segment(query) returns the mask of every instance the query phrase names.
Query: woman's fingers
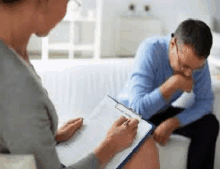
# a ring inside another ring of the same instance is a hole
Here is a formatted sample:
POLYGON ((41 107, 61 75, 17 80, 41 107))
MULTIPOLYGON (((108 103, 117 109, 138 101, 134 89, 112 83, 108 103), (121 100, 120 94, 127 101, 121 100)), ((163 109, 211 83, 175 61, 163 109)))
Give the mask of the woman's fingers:
POLYGON ((75 133, 75 131, 81 127, 83 123, 83 122, 82 118, 81 120, 77 120, 77 121, 73 123, 68 125, 67 128, 67 130, 71 132, 71 135, 75 133))
POLYGON ((66 123, 59 129, 64 130, 67 128, 65 127, 70 127, 68 126, 74 124, 74 123, 79 121, 84 119, 82 118, 75 118, 77 119, 72 119, 70 120, 66 123))
POLYGON ((81 119, 76 120, 74 123, 70 123, 68 124, 66 123, 64 127, 60 129, 58 133, 60 133, 57 136, 57 140, 60 141, 66 141, 70 139, 78 129, 82 126, 83 122, 83 120, 81 119))
POLYGON ((132 129, 136 128, 138 126, 139 122, 136 118, 130 118, 129 121, 129 125, 131 128, 132 129))
POLYGON ((67 122, 67 124, 69 124, 73 123, 82 119, 83 118, 74 118, 76 119, 72 119, 67 122))
POLYGON ((132 129, 135 133, 136 130, 137 133, 138 126, 137 126, 132 129))
POLYGON ((133 129, 133 139, 136 135, 137 133, 137 128, 133 129))
POLYGON ((119 119, 115 121, 115 125, 118 126, 122 125, 124 122, 128 120, 128 119, 123 116, 122 117, 121 115, 119 119))

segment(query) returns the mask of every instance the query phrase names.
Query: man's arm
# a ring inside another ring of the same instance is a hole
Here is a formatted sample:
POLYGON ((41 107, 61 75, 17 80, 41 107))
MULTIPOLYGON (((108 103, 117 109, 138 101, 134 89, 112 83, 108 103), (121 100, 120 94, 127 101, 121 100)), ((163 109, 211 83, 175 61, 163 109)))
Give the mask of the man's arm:
MULTIPOLYGON (((206 114, 210 113, 212 111, 213 99, 213 95, 210 76, 209 69, 207 63, 206 67, 195 75, 195 81, 194 92, 196 97, 194 98, 196 99, 194 105, 193 105, 189 108, 185 110, 181 113, 174 117, 175 119, 172 120, 176 121, 174 120, 179 120, 179 125, 182 126, 190 123, 200 118, 206 114)), ((177 74, 175 75, 174 75, 164 83, 161 87, 161 92, 163 95, 165 99, 169 99, 175 92, 175 91, 180 90, 187 92, 187 90, 190 91, 190 86, 192 86, 192 79, 177 74)))
POLYGON ((154 40, 149 39, 151 40, 147 40, 142 43, 139 47, 136 54, 136 57, 128 86, 128 90, 129 100, 129 104, 128 106, 135 110, 138 113, 145 119, 147 119, 153 115, 166 105, 167 103, 163 96, 159 87, 158 86, 157 82, 154 80, 158 78, 160 75, 162 80, 164 78, 164 74, 160 73, 157 73, 157 69, 162 66, 161 57, 161 56, 165 52, 163 48, 158 47, 155 43, 158 43, 154 40))
POLYGON ((179 90, 185 92, 190 92, 192 90, 193 86, 193 79, 190 75, 190 77, 186 77, 186 76, 182 74, 177 74, 177 73, 173 75, 166 81, 165 82, 165 83, 161 85, 160 90, 161 88, 161 92, 163 96, 166 100, 169 100, 176 91, 179 90))
POLYGON ((176 83, 176 81, 173 75, 172 77, 168 79, 165 83, 161 85, 160 89, 163 96, 165 100, 169 100, 176 91, 177 91, 178 87, 176 83))
MULTIPOLYGON (((21 117, 11 116, 9 121, 7 122, 7 126, 5 126, 5 130, 4 139, 12 155, 13 154, 33 154, 35 158, 37 168, 42 169, 40 168, 55 169, 60 169, 61 165, 60 161, 57 154, 55 147, 55 139, 52 132, 50 127, 51 127, 49 118, 47 113, 39 110, 35 112, 36 116, 32 115, 28 115, 25 117, 21 117), (25 125, 23 122, 24 119, 25 125)), ((97 169, 102 168, 99 159, 95 156, 94 151, 87 156, 83 159, 75 164, 66 167, 66 169, 78 169, 85 168, 89 169, 92 168, 97 169)), ((29 114, 32 114, 30 109, 29 114)))
POLYGON ((195 77, 194 75, 195 85, 193 91, 195 95, 195 102, 193 105, 186 109, 181 113, 176 116, 176 118, 178 118, 180 122, 180 126, 183 126, 195 121, 207 114, 209 114, 212 110, 213 109, 214 97, 212 89, 210 74, 208 64, 206 64, 205 68, 199 72, 196 72, 195 77))

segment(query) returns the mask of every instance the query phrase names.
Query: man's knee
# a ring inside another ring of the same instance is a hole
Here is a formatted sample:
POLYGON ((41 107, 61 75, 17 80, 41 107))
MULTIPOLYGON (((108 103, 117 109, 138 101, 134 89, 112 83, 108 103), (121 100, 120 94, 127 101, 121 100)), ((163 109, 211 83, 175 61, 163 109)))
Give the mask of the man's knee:
POLYGON ((209 129, 210 134, 217 136, 219 132, 219 122, 215 115, 211 114, 207 114, 209 115, 206 115, 203 117, 206 122, 207 126, 206 125, 207 129, 208 131, 209 129))

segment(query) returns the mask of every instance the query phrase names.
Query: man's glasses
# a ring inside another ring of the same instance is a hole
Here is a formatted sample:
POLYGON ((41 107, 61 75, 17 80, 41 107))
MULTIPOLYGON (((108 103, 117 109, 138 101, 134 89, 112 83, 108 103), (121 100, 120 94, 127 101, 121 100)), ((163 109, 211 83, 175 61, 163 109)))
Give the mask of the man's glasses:
POLYGON ((188 66, 181 63, 179 56, 177 43, 174 44, 176 44, 176 48, 178 60, 178 63, 181 71, 185 71, 193 73, 199 71, 200 71, 205 67, 207 60, 205 60, 205 62, 202 66, 197 69, 193 69, 188 66))

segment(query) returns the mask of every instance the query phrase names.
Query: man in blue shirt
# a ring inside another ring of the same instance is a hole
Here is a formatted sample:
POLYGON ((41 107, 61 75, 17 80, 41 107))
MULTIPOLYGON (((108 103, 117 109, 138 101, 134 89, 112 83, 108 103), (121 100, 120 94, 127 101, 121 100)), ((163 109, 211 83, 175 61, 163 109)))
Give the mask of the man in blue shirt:
POLYGON ((215 150, 215 145, 219 130, 219 122, 212 113, 212 109, 214 101, 209 69, 207 61, 212 45, 212 35, 209 27, 204 22, 197 20, 189 19, 180 23, 173 36, 149 38, 142 42, 137 51, 133 69, 125 86, 119 95, 118 100, 134 110, 141 115, 144 119, 148 120, 157 126, 153 134, 155 141, 162 145, 166 144, 172 132, 191 138, 191 142, 188 153, 187 169, 213 169, 215 150), (190 107, 185 109, 171 106, 171 104, 184 92, 189 92, 193 91, 195 98, 195 102, 190 107))

